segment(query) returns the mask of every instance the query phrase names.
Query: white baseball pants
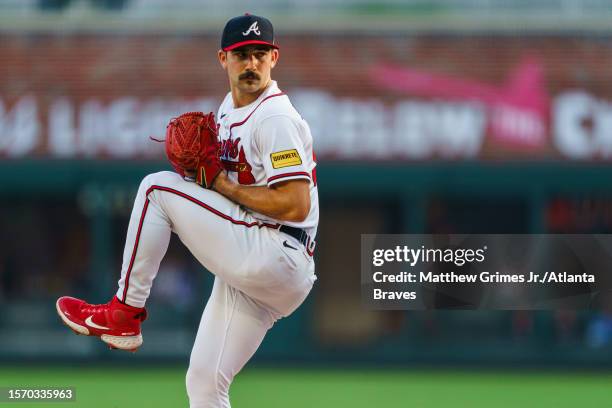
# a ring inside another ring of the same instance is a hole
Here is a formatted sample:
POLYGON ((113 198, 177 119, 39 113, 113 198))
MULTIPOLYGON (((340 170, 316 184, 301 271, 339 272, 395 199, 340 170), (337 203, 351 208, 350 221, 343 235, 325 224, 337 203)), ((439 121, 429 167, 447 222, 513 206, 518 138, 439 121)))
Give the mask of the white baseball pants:
POLYGON ((254 218, 241 207, 219 194, 182 179, 178 174, 171 172, 159 172, 145 177, 139 188, 129 223, 117 297, 129 305, 140 307, 144 306, 161 261, 167 250, 171 232, 175 232, 199 262, 215 275, 213 290, 205 308, 192 351, 186 381, 191 408, 213 408, 230 407, 228 391, 234 377, 257 350, 267 331, 277 319, 289 315, 303 302, 315 282, 314 262, 300 242, 278 230, 276 225, 264 223, 254 218), (297 250, 283 246, 284 241, 297 250))

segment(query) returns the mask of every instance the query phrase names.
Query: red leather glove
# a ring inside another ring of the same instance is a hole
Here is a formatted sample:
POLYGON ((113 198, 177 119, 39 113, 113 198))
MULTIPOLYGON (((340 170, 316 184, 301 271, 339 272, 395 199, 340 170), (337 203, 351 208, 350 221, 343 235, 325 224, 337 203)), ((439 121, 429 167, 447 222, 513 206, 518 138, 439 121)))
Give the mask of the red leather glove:
POLYGON ((184 177, 187 172, 195 172, 195 182, 206 188, 211 188, 215 179, 222 169, 220 158, 220 143, 218 139, 218 129, 213 112, 206 114, 200 112, 187 112, 171 120, 167 127, 165 143, 167 157, 176 172, 184 177))

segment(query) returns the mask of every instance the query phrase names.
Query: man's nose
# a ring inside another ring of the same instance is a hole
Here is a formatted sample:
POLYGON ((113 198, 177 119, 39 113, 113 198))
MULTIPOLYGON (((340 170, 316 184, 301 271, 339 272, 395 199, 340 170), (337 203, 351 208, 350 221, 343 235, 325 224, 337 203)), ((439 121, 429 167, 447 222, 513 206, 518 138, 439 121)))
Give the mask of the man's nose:
POLYGON ((254 55, 250 54, 247 59, 247 68, 254 69, 257 67, 257 59, 254 55))

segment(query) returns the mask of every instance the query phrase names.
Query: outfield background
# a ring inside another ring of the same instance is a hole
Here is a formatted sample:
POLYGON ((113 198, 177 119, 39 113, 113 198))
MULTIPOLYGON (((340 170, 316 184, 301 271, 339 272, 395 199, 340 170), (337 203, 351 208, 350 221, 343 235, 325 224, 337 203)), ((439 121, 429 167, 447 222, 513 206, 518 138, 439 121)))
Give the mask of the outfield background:
POLYGON ((612 300, 595 310, 371 312, 360 304, 358 251, 361 233, 610 233, 612 229, 612 1, 391 0, 263 1, 258 2, 175 0, 0 0, 0 372, 0 386, 64 385, 77 387, 77 402, 67 406, 185 406, 184 374, 198 322, 213 280, 174 237, 153 288, 142 349, 136 354, 109 352, 101 342, 75 336, 61 325, 53 306, 60 295, 80 296, 99 303, 109 300, 118 277, 127 219, 138 183, 147 173, 168 169, 161 147, 148 139, 162 134, 169 118, 187 110, 215 110, 227 90, 227 80, 215 59, 220 32, 227 18, 247 11, 273 19, 282 55, 274 76, 313 128, 322 215, 316 256, 318 281, 312 295, 294 315, 277 323, 231 391, 236 407, 309 407, 414 406, 418 407, 603 406, 612 404, 612 300))

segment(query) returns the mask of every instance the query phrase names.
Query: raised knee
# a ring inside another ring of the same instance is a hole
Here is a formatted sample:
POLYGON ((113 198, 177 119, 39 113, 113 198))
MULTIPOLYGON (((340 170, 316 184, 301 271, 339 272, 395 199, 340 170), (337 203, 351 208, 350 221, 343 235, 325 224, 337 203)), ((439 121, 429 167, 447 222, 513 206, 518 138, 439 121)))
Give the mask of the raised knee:
POLYGON ((161 172, 152 173, 144 177, 140 185, 140 189, 146 191, 151 187, 156 185, 163 186, 169 186, 182 178, 176 173, 169 171, 159 171, 161 172))
POLYGON ((198 367, 190 366, 187 372, 186 379, 186 385, 191 407, 222 408, 229 407, 229 387, 231 380, 221 372, 214 369, 214 367, 198 367))
POLYGON ((143 178, 142 183, 149 185, 162 184, 166 184, 169 182, 173 182, 180 179, 180 175, 174 172, 170 171, 162 171, 149 174, 143 178))

